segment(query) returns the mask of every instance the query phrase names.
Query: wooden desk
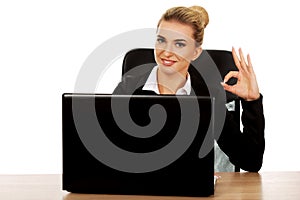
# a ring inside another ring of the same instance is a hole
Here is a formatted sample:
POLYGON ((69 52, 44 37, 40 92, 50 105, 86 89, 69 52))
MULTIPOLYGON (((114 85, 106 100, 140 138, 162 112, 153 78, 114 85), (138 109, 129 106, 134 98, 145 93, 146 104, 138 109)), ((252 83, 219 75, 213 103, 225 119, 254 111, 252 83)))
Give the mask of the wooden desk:
POLYGON ((300 199, 300 172, 262 172, 260 173, 218 173, 221 177, 218 181, 216 187, 215 195, 207 198, 190 197, 146 196, 139 196, 129 195, 125 196, 121 195, 106 195, 84 194, 75 194, 66 192, 61 190, 61 175, 0 175, 0 199, 21 200, 51 200, 121 200, 174 200, 211 199, 233 200, 236 199, 273 199, 300 199))

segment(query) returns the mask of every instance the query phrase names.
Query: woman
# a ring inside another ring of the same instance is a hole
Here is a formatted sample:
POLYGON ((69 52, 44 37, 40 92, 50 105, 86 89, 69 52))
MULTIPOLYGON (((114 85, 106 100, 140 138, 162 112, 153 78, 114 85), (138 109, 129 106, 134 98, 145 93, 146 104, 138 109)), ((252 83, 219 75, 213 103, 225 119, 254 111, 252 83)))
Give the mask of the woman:
MULTIPOLYGON (((157 65, 150 72, 134 77, 125 77, 115 90, 114 94, 138 94, 142 95, 153 94, 199 95, 209 95, 207 87, 201 77, 190 67, 190 62, 198 58, 202 51, 201 47, 203 40, 204 30, 210 20, 205 9, 199 6, 193 6, 191 7, 175 7, 167 10, 159 21, 157 31, 157 39, 155 47, 155 58, 157 65), (143 86, 135 89, 138 84, 143 86)), ((264 120, 262 100, 262 96, 259 92, 258 86, 249 55, 246 60, 241 49, 238 50, 239 58, 233 47, 232 52, 235 63, 239 70, 230 72, 225 76, 224 80, 221 84, 225 90, 234 94, 240 97, 243 110, 242 117, 242 121, 244 128, 242 133, 235 124, 230 113, 227 113, 224 126, 221 134, 217 142, 221 148, 229 158, 232 163, 247 171, 259 171, 262 165, 265 144, 264 135, 264 120), (229 85, 225 83, 232 77, 237 79, 236 85, 229 85)))

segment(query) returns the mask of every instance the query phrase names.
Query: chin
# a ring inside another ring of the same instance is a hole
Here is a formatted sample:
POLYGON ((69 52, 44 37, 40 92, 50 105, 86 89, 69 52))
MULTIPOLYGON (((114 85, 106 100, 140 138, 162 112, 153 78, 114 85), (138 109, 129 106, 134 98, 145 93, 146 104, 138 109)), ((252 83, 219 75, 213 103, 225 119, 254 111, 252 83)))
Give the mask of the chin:
POLYGON ((178 73, 176 69, 172 66, 165 66, 161 64, 160 63, 159 68, 163 73, 171 75, 178 73))

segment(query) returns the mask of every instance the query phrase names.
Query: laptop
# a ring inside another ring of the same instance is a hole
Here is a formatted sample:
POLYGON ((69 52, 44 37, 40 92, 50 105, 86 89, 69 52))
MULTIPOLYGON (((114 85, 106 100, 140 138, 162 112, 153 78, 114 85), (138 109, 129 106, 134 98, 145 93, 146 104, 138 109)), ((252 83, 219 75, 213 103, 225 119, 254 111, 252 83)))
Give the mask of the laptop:
POLYGON ((62 126, 63 148, 63 163, 62 186, 64 190, 74 193, 114 194, 131 195, 184 196, 209 196, 214 194, 214 150, 213 146, 214 104, 214 98, 199 96, 145 95, 123 95, 64 93, 62 97, 62 126), (207 152, 203 157, 203 151, 207 152))

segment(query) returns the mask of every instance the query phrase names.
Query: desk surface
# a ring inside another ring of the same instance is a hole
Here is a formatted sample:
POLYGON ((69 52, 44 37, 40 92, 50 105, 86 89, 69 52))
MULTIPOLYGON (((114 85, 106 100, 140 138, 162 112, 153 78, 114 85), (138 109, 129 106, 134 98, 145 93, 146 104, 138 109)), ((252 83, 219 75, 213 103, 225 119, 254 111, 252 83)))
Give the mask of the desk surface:
POLYGON ((171 200, 176 199, 180 200, 201 199, 220 199, 224 200, 245 199, 294 199, 300 199, 300 172, 263 172, 259 173, 218 173, 221 177, 217 182, 216 188, 214 196, 204 198, 192 197, 170 197, 166 196, 162 197, 158 196, 139 196, 129 195, 125 196, 121 195, 106 195, 84 194, 75 194, 66 192, 61 190, 61 175, 0 175, 0 199, 21 200, 36 200, 34 199, 41 200, 89 200, 117 200, 121 199, 126 200, 171 200))

